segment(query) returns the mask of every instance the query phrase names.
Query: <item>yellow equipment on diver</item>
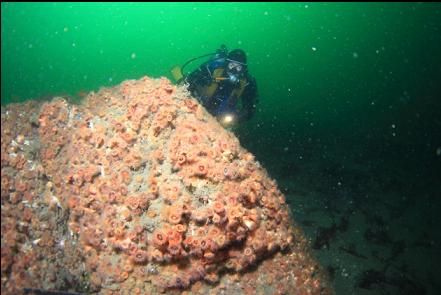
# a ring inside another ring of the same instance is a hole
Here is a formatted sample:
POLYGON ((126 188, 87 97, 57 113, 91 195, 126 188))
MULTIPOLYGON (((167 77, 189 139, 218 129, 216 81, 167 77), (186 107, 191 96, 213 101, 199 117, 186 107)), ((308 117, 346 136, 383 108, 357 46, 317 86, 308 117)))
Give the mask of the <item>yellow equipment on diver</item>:
POLYGON ((192 62, 198 59, 203 58, 208 56, 212 56, 216 54, 217 53, 211 53, 207 54, 193 58, 184 63, 182 66, 177 65, 171 69, 171 73, 176 82, 177 83, 178 83, 182 82, 185 77, 183 71, 186 66, 192 62))
POLYGON ((181 66, 175 66, 175 67, 171 69, 171 73, 176 82, 176 83, 180 83, 184 78, 184 75, 183 75, 181 66))
POLYGON ((229 77, 215 77, 215 81, 217 82, 225 80, 229 80, 229 77))

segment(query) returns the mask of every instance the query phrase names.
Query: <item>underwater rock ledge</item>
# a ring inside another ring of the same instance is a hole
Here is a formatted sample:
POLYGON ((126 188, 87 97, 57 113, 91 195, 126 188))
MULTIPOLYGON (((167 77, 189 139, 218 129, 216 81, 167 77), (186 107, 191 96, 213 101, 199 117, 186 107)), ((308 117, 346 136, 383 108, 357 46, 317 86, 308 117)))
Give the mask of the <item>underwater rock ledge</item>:
POLYGON ((3 106, 1 112, 1 294, 17 294, 28 288, 109 294, 333 294, 324 271, 312 256, 303 233, 294 223, 284 197, 251 153, 242 148, 234 135, 225 129, 182 87, 173 85, 165 78, 155 79, 144 77, 139 80, 127 80, 117 86, 90 93, 80 105, 70 104, 60 97, 44 103, 34 101, 3 106))

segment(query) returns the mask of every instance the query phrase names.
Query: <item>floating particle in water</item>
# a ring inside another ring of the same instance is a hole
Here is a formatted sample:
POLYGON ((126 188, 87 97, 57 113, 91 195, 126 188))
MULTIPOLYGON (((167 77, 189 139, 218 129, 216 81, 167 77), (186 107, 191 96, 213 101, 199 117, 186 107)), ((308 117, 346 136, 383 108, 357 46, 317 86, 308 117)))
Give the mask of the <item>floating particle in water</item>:
POLYGON ((357 52, 353 52, 352 55, 353 58, 355 59, 359 57, 359 56, 357 52))
POLYGON ((438 147, 436 150, 436 154, 437 156, 441 156, 441 147, 438 147))
POLYGON ((310 48, 313 50, 311 51, 316 51, 318 49, 315 47, 310 48))
MULTIPOLYGON (((395 130, 396 129, 396 125, 395 124, 391 124, 390 128, 391 126, 391 129, 395 130)), ((396 132, 394 130, 392 133, 393 138, 394 137, 396 136, 396 132)))
POLYGON ((131 56, 132 59, 135 59, 136 57, 136 53, 132 53, 131 56))
POLYGON ((70 31, 69 30, 69 28, 68 27, 64 27, 63 31, 66 32, 70 31))

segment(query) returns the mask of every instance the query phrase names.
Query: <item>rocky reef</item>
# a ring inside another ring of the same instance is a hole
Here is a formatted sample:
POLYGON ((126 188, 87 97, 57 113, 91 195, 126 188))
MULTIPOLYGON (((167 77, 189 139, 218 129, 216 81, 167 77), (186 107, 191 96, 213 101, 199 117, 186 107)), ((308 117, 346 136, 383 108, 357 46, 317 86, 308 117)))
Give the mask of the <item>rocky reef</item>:
POLYGON ((332 294, 325 272, 310 254, 309 246, 300 228, 295 225, 283 195, 251 153, 242 148, 234 135, 226 130, 191 97, 185 87, 172 85, 169 80, 144 77, 139 80, 127 80, 116 86, 89 93, 80 104, 72 104, 59 97, 44 103, 32 101, 1 107, 1 280, 2 294, 18 294, 27 288, 109 294, 332 294))

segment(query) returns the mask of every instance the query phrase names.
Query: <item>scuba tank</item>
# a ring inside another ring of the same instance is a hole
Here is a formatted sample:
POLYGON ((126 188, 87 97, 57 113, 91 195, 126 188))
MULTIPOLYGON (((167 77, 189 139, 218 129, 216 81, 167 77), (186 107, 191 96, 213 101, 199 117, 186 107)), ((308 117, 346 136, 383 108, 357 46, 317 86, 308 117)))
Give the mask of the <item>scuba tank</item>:
POLYGON ((185 67, 189 64, 196 60, 209 56, 214 56, 213 59, 224 58, 227 56, 228 51, 226 46, 222 44, 218 50, 216 52, 202 55, 191 59, 186 62, 181 66, 177 65, 171 69, 171 73, 174 79, 178 84, 183 81, 185 77, 183 72, 185 67))

